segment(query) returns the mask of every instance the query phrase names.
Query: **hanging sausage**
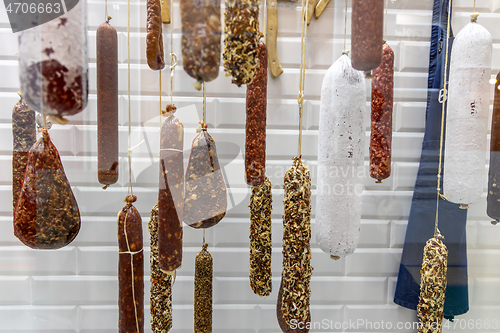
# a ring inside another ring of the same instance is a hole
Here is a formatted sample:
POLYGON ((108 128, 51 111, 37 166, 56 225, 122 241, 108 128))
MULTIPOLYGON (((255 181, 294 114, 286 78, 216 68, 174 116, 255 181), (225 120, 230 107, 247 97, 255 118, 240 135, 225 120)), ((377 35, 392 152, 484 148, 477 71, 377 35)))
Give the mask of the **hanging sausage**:
POLYGON ((358 70, 364 71, 368 74, 373 69, 378 68, 382 60, 383 29, 384 17, 384 0, 352 0, 352 14, 351 37, 351 49, 352 67, 358 70))
POLYGON ((12 128, 13 144, 12 167, 12 184, 13 208, 15 209, 22 186, 28 158, 28 153, 30 149, 36 142, 36 134, 35 111, 33 111, 21 97, 14 107, 12 113, 12 128))
POLYGON ((485 187, 486 171, 485 167, 486 161, 487 128, 489 111, 490 93, 489 81, 491 77, 492 35, 476 21, 478 14, 471 14, 472 20, 459 32, 455 38, 451 55, 448 102, 447 109, 444 166, 444 194, 449 202, 466 205, 479 201, 485 187))
POLYGON ((496 78, 495 85, 492 123, 491 132, 490 153, 489 176, 487 202, 487 213, 489 217, 495 219, 494 224, 498 223, 500 219, 500 72, 496 78))
POLYGON ((195 262, 194 296, 194 333, 212 333, 212 315, 213 311, 212 307, 213 301, 212 302, 213 288, 213 259, 211 255, 207 250, 208 244, 205 243, 201 251, 197 254, 195 262))
POLYGON ((158 232, 158 241, 159 261, 161 269, 167 272, 171 272, 179 268, 182 262, 182 243, 183 231, 182 226, 184 198, 183 199, 184 183, 184 166, 183 159, 184 127, 177 117, 174 116, 174 111, 167 113, 167 117, 163 124, 161 129, 160 156, 160 170, 159 181, 158 204, 159 221, 158 232))
POLYGON ((226 0, 225 5, 225 32, 223 59, 223 63, 226 76, 232 76, 232 82, 239 87, 244 84, 251 84, 259 66, 259 62, 257 56, 259 41, 259 1, 255 0, 226 0))
POLYGON ((363 189, 360 178, 363 177, 364 143, 365 133, 364 120, 366 88, 363 73, 352 68, 351 63, 347 55, 343 54, 328 70, 323 81, 321 95, 318 146, 318 189, 316 199, 316 240, 322 250, 335 258, 345 256, 352 253, 356 248, 358 243, 361 214, 361 197, 363 189))
POLYGON ((194 228, 208 228, 213 226, 220 222, 225 216, 227 207, 227 192, 222 171, 220 167, 214 140, 208 133, 205 124, 193 141, 191 152, 185 178, 185 194, 183 215, 185 223, 194 228))
POLYGON ((163 44, 161 9, 161 0, 147 0, 147 24, 146 47, 146 54, 148 66, 153 70, 162 70, 165 66, 163 44))
POLYGON ((311 183, 310 172, 299 156, 295 157, 292 166, 284 176, 284 188, 283 239, 283 263, 281 281, 277 302, 277 316, 280 327, 284 333, 293 332, 305 333, 309 330, 290 330, 294 323, 307 323, 311 321, 310 306, 310 281, 313 269, 310 262, 311 258, 310 240, 311 236, 311 183))
POLYGON ((88 97, 88 82, 86 10, 85 2, 80 1, 74 8, 58 18, 33 28, 21 32, 19 36, 19 69, 21 88, 23 97, 31 108, 44 114, 54 116, 64 123, 62 117, 76 114, 86 108, 88 97))
POLYGON ((108 22, 104 22, 97 28, 96 37, 96 61, 97 105, 98 169, 98 181, 104 185, 111 185, 117 182, 119 174, 118 173, 118 111, 118 49, 117 32, 108 22))
POLYGON ((272 246, 272 222, 271 218, 272 206, 272 184, 266 175, 264 184, 252 187, 251 191, 250 208, 250 285, 254 293, 260 296, 269 296, 272 290, 272 272, 271 268, 272 246))
POLYGON ((199 90, 203 81, 208 82, 217 78, 219 71, 221 52, 221 38, 222 30, 220 17, 221 13, 220 0, 184 0, 180 2, 182 27, 182 44, 183 66, 186 73, 198 81, 195 87, 199 90))
POLYGON ((386 43, 384 43, 383 50, 383 56, 381 65, 373 71, 372 89, 371 98, 371 125, 370 152, 370 176, 380 182, 390 176, 391 172, 392 125, 393 100, 394 84, 394 53, 391 47, 386 43))
POLYGON ((151 274, 150 281, 151 283, 150 300, 151 330, 155 333, 165 333, 169 332, 172 326, 172 276, 162 271, 160 268, 158 252, 158 203, 153 208, 150 214, 150 220, 148 224, 148 228, 150 233, 151 250, 150 259, 151 274))
POLYGON ((252 83, 247 86, 246 107, 246 125, 245 130, 246 134, 245 143, 245 179, 248 185, 253 186, 264 184, 265 174, 266 134, 267 87, 267 65, 268 65, 266 45, 261 41, 259 45, 258 53, 257 57, 259 61, 259 68, 252 83))
POLYGON ((27 246, 34 249, 58 249, 71 243, 78 234, 80 227, 80 214, 77 203, 65 174, 58 151, 51 141, 48 132, 44 128, 42 136, 32 147, 28 154, 27 166, 21 191, 14 214, 14 234, 27 246))
POLYGON ((142 221, 141 216, 133 204, 138 198, 132 195, 127 195, 125 200, 126 204, 118 214, 118 236, 119 258, 118 281, 119 279, 119 333, 144 333, 144 263, 142 221))

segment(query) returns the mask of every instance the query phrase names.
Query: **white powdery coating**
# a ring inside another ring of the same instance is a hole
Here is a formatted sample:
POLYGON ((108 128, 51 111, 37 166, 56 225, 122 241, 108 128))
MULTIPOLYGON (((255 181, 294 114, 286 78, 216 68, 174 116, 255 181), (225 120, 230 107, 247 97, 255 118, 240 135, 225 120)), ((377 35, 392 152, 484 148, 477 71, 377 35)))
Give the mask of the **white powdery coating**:
POLYGON ((350 59, 346 55, 342 55, 328 70, 322 84, 319 124, 318 151, 318 183, 315 226, 316 230, 316 241, 322 250, 330 255, 342 257, 352 253, 357 248, 361 215, 361 198, 363 187, 360 181, 364 174, 364 141, 365 137, 364 114, 366 107, 366 87, 363 73, 352 68, 350 59))
POLYGON ((479 24, 471 22, 463 28, 455 38, 451 55, 449 90, 447 111, 444 168, 444 194, 448 201, 460 204, 471 204, 479 200, 486 185, 486 174, 487 130, 490 96, 490 89, 489 82, 491 74, 492 38, 490 33, 479 24))

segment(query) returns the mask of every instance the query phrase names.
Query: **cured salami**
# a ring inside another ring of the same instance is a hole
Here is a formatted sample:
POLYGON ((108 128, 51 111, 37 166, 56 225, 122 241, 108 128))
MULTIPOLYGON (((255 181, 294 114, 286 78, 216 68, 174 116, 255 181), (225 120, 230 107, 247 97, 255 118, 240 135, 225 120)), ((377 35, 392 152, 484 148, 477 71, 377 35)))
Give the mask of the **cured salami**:
POLYGON ((163 44, 161 11, 161 0, 147 0, 147 24, 146 47, 146 54, 148 66, 153 70, 162 70, 165 66, 163 44))
POLYGON ((213 290, 212 286, 213 272, 213 259, 207 248, 208 244, 204 244, 202 250, 197 254, 195 262, 195 278, 194 287, 195 291, 194 298, 194 333, 212 333, 212 298, 213 290))
POLYGON ((184 222, 194 228, 208 228, 213 226, 220 222, 226 213, 227 205, 227 198, 226 187, 218 159, 214 140, 213 140, 204 127, 193 141, 191 153, 186 173, 185 180, 184 222))
POLYGON ((126 204, 118 214, 118 230, 119 264, 118 274, 119 284, 119 333, 144 333, 144 260, 143 247, 142 220, 139 213, 132 203, 136 201, 136 196, 128 195, 125 200, 126 204))
POLYGON ((80 229, 80 214, 77 203, 63 168, 58 151, 51 141, 48 132, 44 128, 42 137, 33 145, 28 154, 27 166, 21 191, 14 213, 14 233, 19 240, 29 247, 35 249, 59 249, 71 243, 77 235, 80 229))
POLYGON ((267 66, 268 62, 266 45, 261 41, 259 45, 258 53, 257 57, 259 61, 259 68, 252 83, 247 86, 246 109, 246 129, 245 152, 245 178, 248 185, 254 186, 263 184, 265 179, 266 139, 266 121, 267 99, 267 66))
POLYGON ((487 203, 487 212, 488 216, 494 219, 496 224, 500 219, 500 72, 496 78, 493 109, 493 114, 491 132, 490 153, 489 176, 487 203))
POLYGON ((384 43, 383 50, 383 56, 381 65, 373 71, 372 89, 371 98, 371 126, 370 149, 370 176, 380 182, 390 176, 391 172, 392 127, 393 98, 394 86, 394 53, 391 47, 386 43, 384 43))
POLYGON ((352 253, 356 248, 358 243, 361 214, 361 202, 363 187, 360 180, 364 175, 364 142, 365 134, 364 119, 366 88, 363 73, 352 68, 349 58, 344 54, 329 68, 323 81, 321 94, 318 145, 318 189, 316 199, 316 241, 324 252, 334 257, 342 257, 352 253))
POLYGON ((184 171, 183 156, 184 128, 182 122, 171 113, 166 119, 162 126, 161 132, 160 155, 160 170, 158 200, 159 221, 158 238, 158 242, 159 260, 161 269, 168 272, 172 272, 181 266, 182 260, 182 240, 183 234, 182 225, 184 200, 183 196, 184 186, 184 171))

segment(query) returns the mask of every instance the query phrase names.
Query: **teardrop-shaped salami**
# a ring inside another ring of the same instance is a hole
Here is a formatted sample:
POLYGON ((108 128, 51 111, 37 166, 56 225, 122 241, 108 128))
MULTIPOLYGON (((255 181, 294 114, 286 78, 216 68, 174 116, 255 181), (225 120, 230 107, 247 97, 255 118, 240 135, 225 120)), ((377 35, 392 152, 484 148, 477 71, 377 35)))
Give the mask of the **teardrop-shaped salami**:
POLYGON ((226 187, 218 159, 214 140, 204 128, 193 141, 191 153, 185 179, 184 222, 194 228, 208 228, 215 225, 222 220, 226 213, 227 205, 227 198, 226 187))
POLYGON ((58 249, 71 243, 78 233, 80 228, 80 214, 78 206, 70 185, 67 179, 57 150, 45 129, 43 135, 33 146, 29 151, 26 171, 21 192, 14 214, 14 234, 27 246, 34 249, 58 249))

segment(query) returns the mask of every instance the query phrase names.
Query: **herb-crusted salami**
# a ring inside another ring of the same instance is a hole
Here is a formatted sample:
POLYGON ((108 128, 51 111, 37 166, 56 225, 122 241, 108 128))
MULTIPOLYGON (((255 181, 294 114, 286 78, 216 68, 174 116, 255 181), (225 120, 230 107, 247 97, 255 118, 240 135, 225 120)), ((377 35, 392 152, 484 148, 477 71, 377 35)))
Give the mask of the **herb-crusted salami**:
POLYGON ((196 257, 195 264, 195 279, 194 286, 195 290, 194 299, 194 333, 212 333, 212 299, 213 289, 212 285, 213 273, 213 259, 211 255, 207 250, 208 244, 204 244, 202 249, 196 257))
POLYGON ((262 296, 269 296, 272 290, 272 274, 271 267, 272 245, 272 223, 271 219, 272 203, 272 184, 266 175, 264 184, 258 186, 252 187, 250 203, 250 285, 255 294, 262 296))

